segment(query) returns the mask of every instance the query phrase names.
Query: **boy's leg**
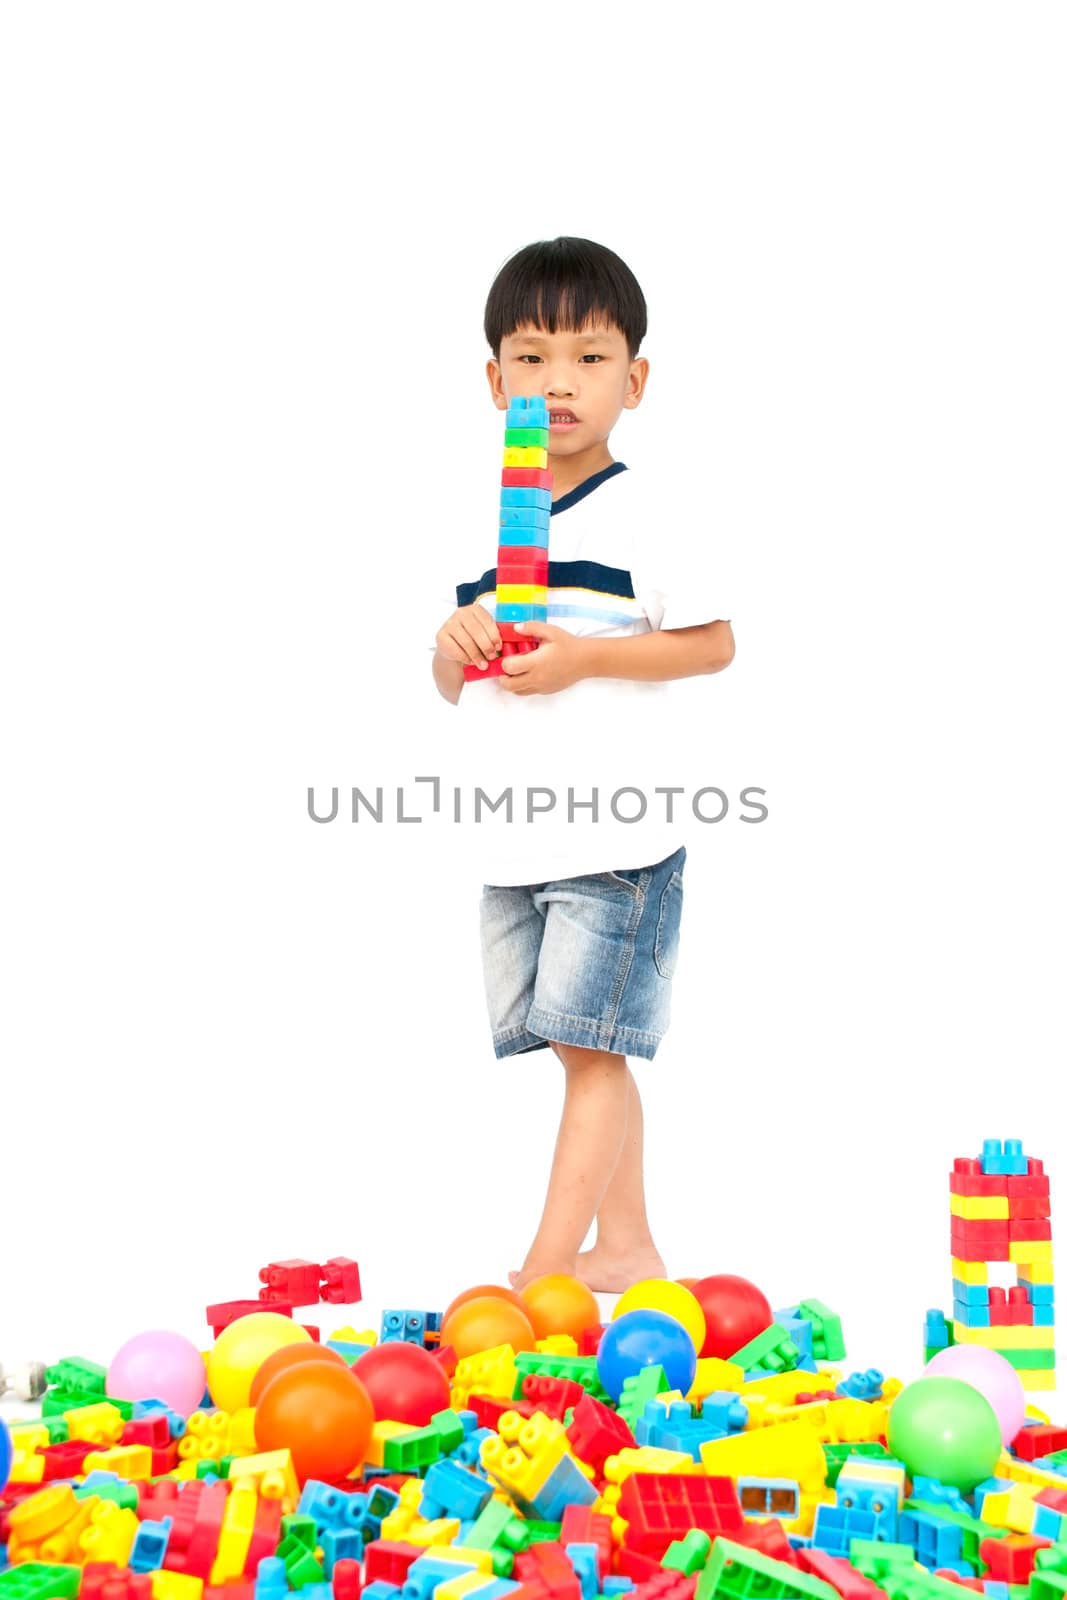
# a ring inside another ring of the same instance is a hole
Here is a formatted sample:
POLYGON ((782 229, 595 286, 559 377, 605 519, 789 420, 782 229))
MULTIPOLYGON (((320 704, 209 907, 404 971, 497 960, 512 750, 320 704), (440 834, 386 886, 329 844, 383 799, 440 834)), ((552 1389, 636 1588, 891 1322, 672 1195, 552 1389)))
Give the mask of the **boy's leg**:
POLYGON ((624 1055, 552 1042, 566 1073, 565 1097, 542 1219, 521 1271, 510 1274, 513 1287, 520 1288, 532 1278, 547 1273, 577 1274, 579 1249, 602 1203, 623 1149, 629 1116, 629 1072, 624 1055))
POLYGON ((628 1101, 626 1130, 618 1161, 597 1213, 597 1232, 594 1247, 578 1256, 578 1275, 590 1288, 603 1292, 621 1292, 634 1283, 646 1278, 666 1276, 666 1268, 651 1234, 646 1207, 643 1167, 643 1113, 637 1083, 627 1066, 628 1101))

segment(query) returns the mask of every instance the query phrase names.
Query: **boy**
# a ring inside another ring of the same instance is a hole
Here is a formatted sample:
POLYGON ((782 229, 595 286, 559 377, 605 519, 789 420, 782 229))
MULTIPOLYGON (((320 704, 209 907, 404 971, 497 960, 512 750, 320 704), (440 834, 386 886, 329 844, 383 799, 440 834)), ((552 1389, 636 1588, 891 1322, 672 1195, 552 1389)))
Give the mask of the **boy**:
MULTIPOLYGON (((721 671, 734 657, 733 635, 692 550, 676 550, 671 541, 684 533, 609 449, 609 436, 622 411, 640 405, 649 363, 637 355, 648 324, 644 296, 631 271, 615 253, 588 240, 564 237, 523 248, 501 268, 488 297, 484 327, 493 356, 486 369, 495 406, 505 411, 512 396, 542 396, 550 412, 549 463, 553 476, 546 624, 528 623, 521 630, 541 640, 538 650, 504 659, 500 677, 464 684, 463 665, 485 666, 501 649, 495 619, 495 569, 466 572, 456 587, 457 607, 437 632, 432 672, 439 692, 469 719, 481 749, 508 755, 510 776, 523 753, 554 760, 570 780, 591 760, 597 778, 613 756, 656 753, 655 782, 662 783, 662 697, 668 680, 721 671)), ((542 1272, 574 1273, 595 1290, 611 1292, 666 1271, 650 1230, 644 1197, 642 1108, 626 1054, 652 1059, 669 1021, 670 988, 677 955, 686 851, 675 822, 630 824, 613 811, 613 819, 586 826, 486 830, 481 916, 483 967, 496 1057, 551 1047, 565 1068, 565 1100, 542 1218, 521 1270, 509 1274, 517 1289, 542 1272), (578 1251, 595 1216, 598 1231, 592 1251, 578 1251), (617 867, 635 858, 653 865, 617 867)), ((586 790, 575 809, 592 806, 586 790)))

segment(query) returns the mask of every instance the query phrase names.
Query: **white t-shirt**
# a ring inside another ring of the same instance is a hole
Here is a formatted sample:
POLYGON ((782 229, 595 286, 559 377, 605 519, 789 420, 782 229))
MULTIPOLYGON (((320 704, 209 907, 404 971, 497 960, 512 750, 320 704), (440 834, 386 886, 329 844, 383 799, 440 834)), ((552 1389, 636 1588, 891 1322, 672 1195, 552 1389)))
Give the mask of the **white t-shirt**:
MULTIPOLYGON (((464 683, 457 707, 445 706, 455 716, 455 776, 462 780, 457 845, 482 883, 525 884, 656 863, 686 843, 693 825, 687 797, 656 794, 657 787, 677 784, 670 756, 687 731, 672 722, 670 683, 613 678, 586 678, 555 694, 515 696, 490 679, 464 683)), ((630 637, 662 628, 682 628, 730 618, 730 598, 720 591, 719 564, 710 548, 698 498, 669 502, 641 484, 639 476, 617 461, 553 503, 549 534, 548 622, 581 636, 630 637)), ((473 543, 452 589, 443 582, 434 595, 435 632, 454 608, 476 602, 495 616, 495 548, 491 530, 473 543)))

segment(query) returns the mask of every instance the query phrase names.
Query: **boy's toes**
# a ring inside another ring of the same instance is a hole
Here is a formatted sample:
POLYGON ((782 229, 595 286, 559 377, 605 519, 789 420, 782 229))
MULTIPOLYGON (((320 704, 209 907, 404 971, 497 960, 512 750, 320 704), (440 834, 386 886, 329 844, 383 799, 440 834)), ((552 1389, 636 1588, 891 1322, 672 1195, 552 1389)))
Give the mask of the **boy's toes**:
POLYGON ((514 1289, 520 1276, 520 1272, 516 1270, 517 1271, 509 1271, 507 1274, 510 1286, 514 1289))

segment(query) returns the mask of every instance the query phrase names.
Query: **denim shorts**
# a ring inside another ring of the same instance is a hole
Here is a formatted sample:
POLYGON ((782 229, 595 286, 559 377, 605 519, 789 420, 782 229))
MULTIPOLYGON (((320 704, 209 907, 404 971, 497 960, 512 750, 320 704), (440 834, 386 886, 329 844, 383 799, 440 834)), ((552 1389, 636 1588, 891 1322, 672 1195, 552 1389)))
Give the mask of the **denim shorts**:
POLYGON ((671 987, 678 954, 686 850, 684 846, 654 866, 601 872, 521 886, 484 885, 480 909, 483 967, 494 1050, 498 1058, 547 1047, 550 1041, 652 1059, 669 1024, 671 987))

